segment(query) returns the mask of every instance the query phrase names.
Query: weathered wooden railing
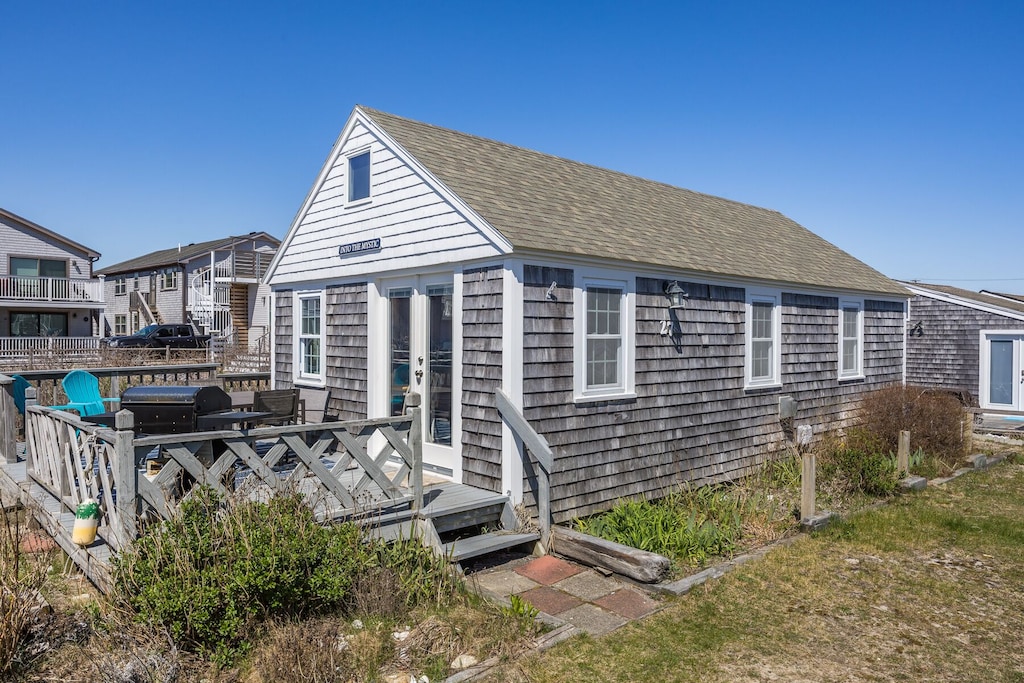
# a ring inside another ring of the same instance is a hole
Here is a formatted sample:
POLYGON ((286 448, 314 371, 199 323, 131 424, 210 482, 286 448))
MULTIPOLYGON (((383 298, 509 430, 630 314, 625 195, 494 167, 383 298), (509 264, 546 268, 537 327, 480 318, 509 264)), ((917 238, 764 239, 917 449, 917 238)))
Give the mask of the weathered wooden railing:
MULTIPOLYGON (((101 392, 107 397, 118 397, 123 389, 136 384, 177 384, 182 385, 197 384, 222 383, 217 374, 218 363, 196 363, 190 364, 150 365, 118 367, 88 367, 88 371, 100 379, 101 392)), ((68 373, 68 369, 18 371, 18 373, 36 387, 40 404, 61 404, 67 403, 60 387, 60 380, 68 373)))
MULTIPOLYGON (((145 520, 168 519, 199 486, 210 486, 218 492, 262 500, 281 492, 296 492, 307 498, 320 520, 373 516, 403 509, 415 514, 423 505, 422 461, 418 409, 405 416, 383 419, 154 436, 137 436, 131 429, 134 416, 125 409, 116 414, 115 428, 99 427, 72 414, 40 406, 27 407, 26 450, 28 475, 56 500, 64 513, 72 513, 87 497, 100 501, 103 512, 97 534, 116 552, 136 538, 145 520)), ((70 534, 70 529, 54 524, 50 533, 70 534)))
POLYGON ((17 461, 16 443, 17 433, 17 410, 14 399, 14 379, 6 375, 0 374, 0 456, 6 463, 13 463, 17 461))
POLYGON ((520 410, 504 392, 500 389, 495 392, 496 405, 499 413, 514 435, 524 447, 521 457, 529 480, 535 483, 535 494, 538 510, 538 520, 541 531, 541 543, 547 548, 550 536, 551 517, 550 506, 550 476, 553 466, 553 453, 546 439, 533 429, 520 410), (536 470, 527 454, 532 452, 537 464, 536 470))

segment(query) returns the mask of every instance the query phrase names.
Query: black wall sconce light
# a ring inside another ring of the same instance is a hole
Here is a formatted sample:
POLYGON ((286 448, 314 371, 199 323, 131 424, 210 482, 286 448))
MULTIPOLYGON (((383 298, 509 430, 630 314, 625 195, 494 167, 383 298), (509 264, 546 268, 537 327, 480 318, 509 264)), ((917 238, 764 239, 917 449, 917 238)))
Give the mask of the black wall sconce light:
POLYGON ((676 310, 684 308, 689 294, 682 289, 677 281, 665 283, 663 291, 669 300, 669 309, 676 310))

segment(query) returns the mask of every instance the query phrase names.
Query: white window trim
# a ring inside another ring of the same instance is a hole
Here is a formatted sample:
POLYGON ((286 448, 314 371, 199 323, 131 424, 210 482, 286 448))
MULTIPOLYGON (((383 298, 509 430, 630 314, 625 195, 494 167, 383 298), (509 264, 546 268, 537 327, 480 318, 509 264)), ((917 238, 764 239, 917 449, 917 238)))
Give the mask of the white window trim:
POLYGON ((778 388, 782 387, 781 368, 781 292, 777 290, 747 289, 746 293, 744 329, 745 333, 744 390, 773 388, 778 388), (772 375, 767 378, 752 379, 753 364, 752 354, 753 344, 752 333, 753 329, 752 320, 753 303, 772 303, 772 375))
POLYGON ((123 277, 114 280, 114 295, 126 295, 127 291, 127 279, 123 277))
POLYGON ((574 290, 574 402, 579 403, 635 398, 635 377, 636 343, 635 335, 636 319, 636 308, 635 279, 618 277, 614 273, 602 272, 589 272, 576 270, 577 283, 574 290), (586 290, 588 286, 614 288, 622 290, 621 327, 622 339, 621 380, 618 386, 586 389, 586 290))
POLYGON ((326 386, 326 311, 324 290, 307 290, 295 292, 293 303, 293 325, 294 335, 293 358, 293 377, 295 383, 312 386, 326 386), (304 372, 303 356, 301 352, 302 346, 302 301, 311 299, 319 299, 320 327, 320 346, 319 361, 320 373, 314 374, 304 372))
POLYGON ((864 366, 864 301, 860 299, 840 299, 838 306, 838 338, 837 347, 838 351, 837 366, 837 374, 840 381, 865 379, 864 366), (857 351, 856 368, 852 371, 843 369, 844 313, 844 308, 857 308, 857 351))
POLYGON ((367 204, 372 203, 374 196, 373 176, 372 172, 373 168, 373 153, 371 147, 363 147, 345 154, 345 179, 344 183, 345 195, 345 206, 350 207, 361 206, 367 204), (369 178, 369 196, 354 200, 350 198, 351 192, 351 160, 362 155, 369 154, 369 164, 368 168, 369 178))
POLYGON ((178 286, 178 271, 174 270, 167 270, 169 271, 164 271, 159 274, 159 287, 160 291, 167 291, 176 290, 178 286), (170 283, 168 286, 168 278, 170 278, 170 283))

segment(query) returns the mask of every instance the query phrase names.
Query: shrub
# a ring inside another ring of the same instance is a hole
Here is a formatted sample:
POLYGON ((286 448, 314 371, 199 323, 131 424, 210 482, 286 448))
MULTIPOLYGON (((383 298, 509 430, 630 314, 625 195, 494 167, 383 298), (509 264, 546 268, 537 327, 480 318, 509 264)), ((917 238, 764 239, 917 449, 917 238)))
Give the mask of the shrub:
POLYGON ((860 409, 860 426, 878 440, 882 452, 897 453, 900 430, 910 431, 913 449, 922 449, 927 455, 940 461, 945 470, 955 469, 957 462, 965 455, 968 444, 969 422, 968 415, 959 401, 948 393, 916 386, 891 385, 868 394, 862 399, 860 409))
POLYGON ((826 478, 835 478, 841 480, 841 488, 850 493, 861 493, 872 496, 890 496, 898 489, 898 474, 895 462, 883 441, 871 432, 861 428, 856 428, 849 431, 844 439, 834 438, 826 439, 821 445, 821 461, 822 475, 826 478))
POLYGON ((218 663, 226 664, 248 648, 248 637, 254 625, 269 616, 302 616, 345 606, 354 577, 374 561, 358 527, 349 523, 326 526, 317 524, 312 512, 299 495, 275 497, 267 503, 221 498, 209 489, 202 489, 182 504, 179 515, 143 536, 115 561, 115 597, 136 612, 141 620, 165 626, 177 643, 213 657, 218 663))

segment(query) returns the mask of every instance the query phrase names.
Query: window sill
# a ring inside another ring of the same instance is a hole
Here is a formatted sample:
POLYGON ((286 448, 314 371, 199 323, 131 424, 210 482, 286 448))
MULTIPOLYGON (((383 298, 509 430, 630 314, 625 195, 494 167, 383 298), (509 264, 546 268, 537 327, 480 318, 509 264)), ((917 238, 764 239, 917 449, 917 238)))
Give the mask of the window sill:
POLYGON ((848 383, 865 380, 866 376, 863 374, 858 374, 856 375, 847 375, 838 377, 838 382, 843 383, 848 383))
POLYGON ((373 196, 361 199, 352 201, 346 201, 344 207, 345 209, 352 208, 356 208, 365 206, 373 204, 373 196))
POLYGON ((293 384, 298 385, 321 388, 326 386, 325 378, 321 377, 305 376, 297 376, 293 378, 293 384))
POLYGON ((634 392, 621 392, 619 393, 585 395, 577 395, 573 397, 574 404, 586 404, 602 402, 610 402, 624 400, 635 400, 638 395, 634 392))
POLYGON ((781 390, 783 386, 782 381, 777 382, 773 382, 753 384, 744 384, 744 391, 747 392, 768 391, 781 390))

